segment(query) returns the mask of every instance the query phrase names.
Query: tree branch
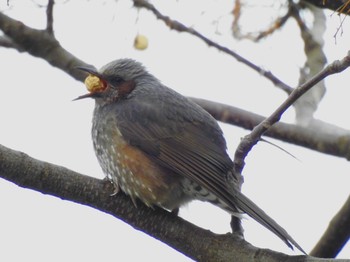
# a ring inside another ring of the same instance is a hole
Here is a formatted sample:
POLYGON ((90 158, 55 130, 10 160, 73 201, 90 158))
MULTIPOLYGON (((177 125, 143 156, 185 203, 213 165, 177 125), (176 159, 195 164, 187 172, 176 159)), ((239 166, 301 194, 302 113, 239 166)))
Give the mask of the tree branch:
MULTIPOLYGON (((46 31, 32 29, 20 22, 0 13, 0 29, 7 32, 9 36, 13 36, 13 38, 9 38, 17 50, 25 51, 34 56, 39 57, 47 61, 53 66, 62 70, 74 78, 81 81, 85 79, 86 75, 79 70, 76 70, 75 66, 86 66, 88 64, 69 53, 51 36, 46 33, 46 31), (46 46, 47 50, 41 47, 46 46)), ((313 130, 288 124, 279 123, 271 129, 265 135, 290 143, 302 146, 320 152, 350 159, 350 131, 331 125, 326 128, 322 128, 318 130, 317 135, 313 130)), ((266 118, 261 116, 230 106, 198 99, 194 100, 221 122, 225 122, 251 130, 266 118)))
POLYGON ((54 35, 53 24, 53 12, 54 0, 49 0, 48 3, 46 11, 47 20, 46 29, 47 33, 53 36, 54 35))
POLYGON ((58 41, 50 34, 45 30, 39 30, 31 28, 16 20, 11 18, 0 12, 0 28, 13 43, 15 43, 14 48, 21 52, 26 51, 33 56, 42 58, 52 65, 64 71, 76 79, 81 80, 84 76, 83 72, 76 70, 76 66, 81 65, 88 66, 87 64, 64 49, 62 47, 58 41))
MULTIPOLYGON (((311 5, 308 8, 313 15, 314 21, 310 29, 306 25, 300 15, 300 7, 290 0, 290 7, 292 15, 297 22, 301 31, 301 35, 304 45, 304 51, 306 56, 306 60, 304 66, 300 71, 300 75, 299 84, 304 83, 309 77, 314 75, 320 71, 325 67, 327 60, 323 50, 324 43, 323 36, 326 29, 325 21, 326 19, 323 11, 311 5)), ((326 87, 324 81, 320 81, 315 86, 296 101, 293 106, 294 106, 296 114, 296 122, 301 125, 306 126, 311 126, 314 119, 313 116, 326 91, 326 87)))
POLYGON ((314 86, 322 80, 326 78, 327 76, 344 71, 346 69, 350 66, 350 52, 340 61, 335 61, 322 70, 309 80, 294 90, 284 102, 268 117, 252 130, 252 132, 246 136, 241 141, 236 151, 234 159, 234 167, 236 172, 240 174, 243 169, 244 165, 244 160, 252 148, 259 140, 264 133, 272 127, 275 123, 279 121, 283 113, 299 98, 314 86))
POLYGON ((350 195, 346 202, 340 210, 334 217, 330 223, 326 231, 321 238, 315 247, 311 252, 311 255, 318 257, 335 257, 350 238, 350 195))
MULTIPOLYGON (((350 131, 321 122, 323 128, 316 131, 313 128, 297 126, 297 125, 278 122, 271 127, 264 135, 265 136, 280 140, 289 143, 301 146, 313 150, 327 154, 344 158, 350 160, 350 131)), ((191 98, 191 100, 198 104, 210 113, 213 117, 219 121, 244 128, 245 129, 252 130, 258 125, 266 119, 266 117, 257 114, 232 106, 197 98, 191 98)))
POLYGON ((153 5, 146 1, 142 0, 133 0, 135 6, 140 8, 144 8, 150 11, 159 19, 163 21, 169 28, 175 30, 179 32, 185 32, 190 34, 200 39, 205 42, 209 46, 214 47, 223 52, 233 57, 238 61, 246 65, 261 75, 265 77, 271 81, 274 85, 287 92, 288 94, 292 92, 293 88, 284 83, 269 71, 263 69, 263 68, 259 67, 250 61, 233 51, 226 47, 222 46, 206 37, 194 29, 186 26, 183 24, 164 15, 153 5))
POLYGON ((232 261, 233 257, 237 261, 251 261, 255 260, 264 261, 340 261, 343 260, 323 259, 301 256, 290 256, 269 250, 254 247, 242 239, 238 238, 231 234, 218 235, 198 227, 160 208, 151 209, 140 203, 135 207, 130 198, 121 193, 111 197, 114 188, 109 182, 82 175, 69 169, 34 159, 21 152, 15 151, 0 145, 0 177, 12 182, 21 187, 27 188, 77 203, 89 206, 112 215, 139 230, 151 235, 191 258, 200 261, 232 261))
POLYGON ((5 36, 0 36, 0 46, 4 47, 9 48, 17 49, 19 52, 23 52, 25 51, 24 49, 20 47, 14 42, 9 38, 5 36))
MULTIPOLYGON (((282 28, 291 16, 292 12, 292 8, 290 7, 289 6, 287 13, 282 16, 275 19, 273 23, 266 29, 262 31, 258 32, 254 32, 242 33, 242 31, 240 27, 240 21, 242 12, 243 12, 241 0, 236 0, 235 2, 235 6, 233 12, 232 12, 234 17, 232 25, 232 32, 234 37, 239 40, 244 39, 253 40, 251 41, 257 42, 264 38, 271 35, 276 31, 282 28)), ((290 92, 286 92, 289 94, 293 90, 287 90, 290 92)))
POLYGON ((350 11, 350 1, 348 0, 303 0, 303 2, 305 2, 321 8, 329 9, 337 12, 340 13, 348 15, 350 11))

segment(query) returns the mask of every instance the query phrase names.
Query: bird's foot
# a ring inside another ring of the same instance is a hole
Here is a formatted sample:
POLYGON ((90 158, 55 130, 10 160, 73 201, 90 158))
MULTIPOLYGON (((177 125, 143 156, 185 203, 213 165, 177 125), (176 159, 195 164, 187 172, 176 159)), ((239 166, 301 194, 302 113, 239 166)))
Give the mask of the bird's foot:
POLYGON ((244 230, 241 223, 241 219, 240 218, 235 216, 231 216, 231 220, 230 224, 232 231, 232 233, 242 238, 244 238, 243 231, 244 233, 244 230))
POLYGON ((176 216, 178 216, 179 212, 179 208, 174 208, 176 209, 171 210, 171 213, 176 216))
POLYGON ((112 188, 112 194, 111 192, 110 196, 113 196, 119 193, 120 189, 119 185, 114 182, 114 181, 107 177, 106 176, 103 180, 104 184, 104 189, 109 190, 111 190, 111 186, 112 188))

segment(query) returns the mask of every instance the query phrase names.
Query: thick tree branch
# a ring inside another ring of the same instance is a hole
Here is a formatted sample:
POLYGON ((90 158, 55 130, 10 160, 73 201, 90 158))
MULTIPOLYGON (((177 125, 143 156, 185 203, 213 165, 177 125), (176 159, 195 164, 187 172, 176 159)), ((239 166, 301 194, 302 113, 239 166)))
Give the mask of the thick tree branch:
POLYGON ((24 49, 20 47, 9 38, 6 36, 0 36, 0 46, 3 47, 16 49, 20 52, 24 52, 25 51, 24 49))
POLYGON ((340 210, 335 216, 329 224, 328 228, 319 241, 315 247, 311 252, 311 255, 318 257, 335 257, 350 238, 350 195, 346 202, 340 210))
POLYGON ((22 53, 23 49, 33 56, 42 58, 55 67, 60 69, 77 79, 83 79, 84 74, 78 70, 76 70, 76 66, 81 65, 87 65, 87 64, 65 50, 55 38, 45 30, 39 30, 31 28, 16 20, 11 18, 0 12, 0 28, 7 37, 16 45, 12 46, 22 53))
MULTIPOLYGON (((313 128, 297 126, 297 125, 278 122, 269 129, 264 135, 265 136, 277 139, 289 143, 297 145, 323 153, 340 157, 350 160, 350 131, 338 127, 330 126, 327 129, 327 123, 322 123, 323 128, 316 132, 313 128)), ((232 106, 197 98, 190 98, 195 102, 204 108, 216 119, 222 122, 230 124, 251 130, 263 121, 266 117, 232 106)))
POLYGON ((335 261, 333 260, 324 260, 303 256, 292 257, 272 251, 255 248, 243 240, 235 237, 231 234, 218 235, 198 227, 162 209, 149 209, 140 202, 136 208, 130 199, 122 193, 112 197, 113 187, 109 182, 85 176, 62 167, 34 159, 23 153, 0 146, 0 177, 12 182, 21 187, 28 188, 47 194, 92 207, 112 215, 126 222, 135 228, 155 237, 186 255, 198 261, 232 261, 233 257, 237 261, 251 261, 255 260, 274 261, 335 261))

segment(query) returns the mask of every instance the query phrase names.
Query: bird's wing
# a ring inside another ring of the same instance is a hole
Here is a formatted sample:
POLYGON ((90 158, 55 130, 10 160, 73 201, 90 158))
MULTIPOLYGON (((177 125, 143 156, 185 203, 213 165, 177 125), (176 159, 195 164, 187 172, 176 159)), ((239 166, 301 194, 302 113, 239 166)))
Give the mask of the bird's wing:
POLYGON ((140 149, 161 165, 175 172, 188 178, 212 192, 220 198, 227 198, 223 189, 226 185, 226 176, 233 166, 232 162, 226 152, 226 144, 222 135, 222 132, 215 121, 207 115, 203 118, 200 113, 198 117, 192 115, 190 109, 188 112, 191 116, 184 115, 183 111, 173 107, 170 112, 165 111, 141 102, 137 105, 139 112, 143 111, 139 116, 133 115, 135 110, 131 108, 129 109, 127 104, 122 107, 124 119, 118 118, 118 127, 124 138, 132 145, 140 149))
POLYGON ((151 105, 145 102, 141 102, 137 104, 138 110, 134 110, 131 103, 125 103, 122 107, 123 113, 121 118, 118 118, 118 127, 124 138, 132 145, 140 149, 161 165, 195 182, 215 195, 229 207, 233 213, 239 211, 243 211, 280 237, 288 246, 292 248, 291 243, 300 250, 305 253, 303 250, 291 236, 261 209, 238 190, 238 186, 232 178, 232 171, 233 164, 226 152, 226 144, 221 131, 215 120, 210 117, 203 112, 204 114, 191 113, 191 109, 195 111, 200 109, 194 109, 191 104, 189 111, 169 106, 164 108, 170 108, 171 112, 167 112, 167 109, 158 109, 156 105, 151 105), (231 175, 231 181, 227 176, 231 175), (136 116, 137 112, 142 114, 136 116), (186 111, 189 115, 184 114, 186 111))

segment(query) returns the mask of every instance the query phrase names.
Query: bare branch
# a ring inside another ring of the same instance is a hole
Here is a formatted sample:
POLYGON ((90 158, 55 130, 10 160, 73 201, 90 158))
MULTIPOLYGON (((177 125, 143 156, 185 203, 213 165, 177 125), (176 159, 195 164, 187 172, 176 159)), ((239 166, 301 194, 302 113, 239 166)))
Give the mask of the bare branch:
POLYGON ((252 69, 268 79, 276 86, 280 88, 289 94, 292 92, 293 88, 284 83, 269 71, 267 71, 258 66, 226 47, 222 46, 206 37, 194 29, 186 26, 181 23, 166 16, 156 9, 156 7, 146 1, 142 0, 133 0, 135 6, 138 7, 144 8, 152 12, 157 18, 161 20, 171 29, 175 30, 179 32, 185 32, 190 34, 200 39, 205 42, 208 46, 212 46, 225 53, 233 57, 238 61, 246 65, 252 69))
MULTIPOLYGON (((75 69, 76 65, 86 65, 88 64, 69 53, 51 36, 44 30, 36 30, 29 27, 20 22, 8 17, 0 12, 0 28, 7 32, 7 38, 12 42, 14 47, 21 51, 26 51, 34 56, 39 57, 47 61, 53 66, 59 68, 76 79, 82 81, 85 79, 86 75, 75 69), (8 37, 13 35, 13 39, 8 37)), ((281 123, 275 130, 275 126, 264 135, 273 137, 291 143, 303 146, 321 152, 350 159, 349 147, 350 139, 348 130, 343 130, 335 126, 331 126, 331 133, 323 129, 318 131, 316 136, 314 131, 306 128, 301 128, 294 125, 289 125, 281 123)), ((227 111, 227 108, 235 108, 225 105, 212 102, 204 103, 197 99, 197 102, 221 121, 227 121, 232 124, 248 129, 252 129, 266 118, 240 109, 227 111), (224 112, 224 118, 220 117, 220 112, 224 112), (237 116, 238 111, 246 113, 237 116)))
MULTIPOLYGON (((306 56, 306 60, 304 66, 300 71, 300 77, 299 84, 304 82, 311 76, 322 70, 326 64, 327 60, 323 50, 324 41, 322 37, 326 29, 325 22, 326 20, 324 12, 313 6, 309 5, 309 10, 313 13, 314 21, 312 27, 309 29, 305 24, 299 13, 299 6, 290 1, 290 6, 292 16, 294 17, 298 24, 301 32, 301 36, 304 43, 304 51, 306 56)), ((325 82, 321 81, 293 104, 296 112, 296 119, 297 123, 303 125, 303 126, 312 125, 313 119, 313 115, 316 111, 326 91, 325 82)))
POLYGON ((302 85, 295 89, 290 95, 272 114, 253 129, 251 133, 244 138, 239 145, 236 151, 234 161, 235 171, 239 173, 243 170, 244 164, 244 160, 248 153, 266 131, 274 124, 279 121, 283 113, 299 98, 314 86, 328 76, 337 73, 342 72, 350 66, 350 53, 340 61, 338 60, 329 65, 309 80, 302 85))
POLYGON ((46 12, 47 19, 46 30, 50 35, 54 35, 53 26, 53 12, 54 0, 49 0, 48 3, 47 7, 46 12))
MULTIPOLYGON (((13 36, 13 39, 9 38, 17 49, 22 51, 24 50, 33 55, 41 58, 49 62, 52 66, 57 67, 78 80, 82 81, 87 76, 74 68, 77 65, 87 65, 87 64, 66 51, 54 38, 46 33, 46 31, 32 29, 17 21, 8 17, 0 12, 0 28, 7 32, 9 36, 13 36), (43 45, 47 48, 42 48, 43 45)), ((328 133, 324 130, 319 130, 316 137, 313 131, 292 125, 283 125, 274 131, 265 134, 281 140, 306 147, 321 152, 347 158, 350 159, 348 131, 339 129, 338 127, 332 126, 332 132, 328 133)), ((260 116, 255 118, 253 114, 248 112, 240 117, 237 118, 234 111, 230 111, 230 113, 225 113, 227 119, 235 119, 239 122, 232 121, 229 123, 249 129, 252 129, 261 122, 264 118, 260 116), (255 119, 254 121, 248 119, 255 119)), ((226 110, 227 105, 213 103, 219 107, 219 111, 226 110)), ((204 108, 210 111, 212 109, 206 105, 201 103, 204 108)), ((218 119, 224 122, 225 119, 218 119)), ((214 116, 217 114, 211 112, 214 116)))
POLYGON ((320 8, 324 8, 332 10, 337 12, 340 13, 348 15, 350 12, 350 1, 348 0, 303 0, 303 2, 311 4, 316 6, 320 8))
POLYGON ((257 37, 256 36, 255 41, 257 41, 261 40, 261 39, 273 34, 276 31, 282 27, 288 20, 291 14, 291 13, 289 10, 286 14, 281 17, 277 18, 274 22, 268 29, 264 31, 259 33, 257 37))
POLYGON ((311 252, 311 255, 318 257, 335 257, 340 251, 350 238, 350 196, 346 202, 340 210, 334 217, 330 223, 326 231, 317 244, 311 252))
POLYGON ((0 46, 8 48, 12 48, 16 49, 20 52, 24 52, 25 50, 12 41, 11 39, 5 36, 0 36, 0 46))
POLYGON ((61 47, 61 46, 57 40, 45 30, 39 30, 31 28, 16 20, 11 18, 0 12, 0 28, 13 43, 16 44, 12 46, 21 52, 26 51, 33 56, 42 58, 44 59, 53 66, 59 68, 78 80, 84 79, 85 74, 76 69, 76 66, 81 65, 88 65, 82 61, 61 47))
MULTIPOLYGON (((350 159, 350 131, 337 127, 331 126, 327 128, 328 123, 322 123, 323 128, 315 132, 314 128, 302 127, 297 125, 278 122, 271 127, 264 135, 265 136, 280 140, 289 143, 301 146, 313 150, 327 154, 345 158, 346 159, 350 159)), ((210 113, 213 117, 219 121, 241 127, 245 129, 252 130, 263 121, 266 117, 232 106, 206 100, 197 98, 189 98, 192 100, 210 113)))
POLYGON ((269 250, 255 248, 245 241, 230 234, 218 235, 198 227, 160 208, 151 209, 139 202, 136 208, 130 198, 121 193, 111 197, 113 186, 108 182, 85 176, 65 168, 34 159, 23 153, 9 149, 0 145, 0 177, 12 182, 22 187, 31 189, 77 203, 89 206, 112 215, 126 222, 135 228, 144 232, 160 240, 186 255, 198 261, 232 261, 233 257, 237 261, 250 261, 254 260, 265 261, 335 261, 333 260, 326 260, 304 256, 289 256, 269 250))
POLYGON ((257 42, 266 37, 273 34, 276 30, 280 29, 288 20, 291 16, 292 11, 290 7, 286 14, 282 16, 277 18, 270 26, 270 27, 260 32, 254 32, 242 33, 241 29, 239 25, 239 21, 241 17, 242 7, 241 1, 240 0, 236 0, 235 3, 235 7, 232 13, 233 13, 234 17, 232 25, 232 29, 233 35, 236 39, 248 39, 257 42))

